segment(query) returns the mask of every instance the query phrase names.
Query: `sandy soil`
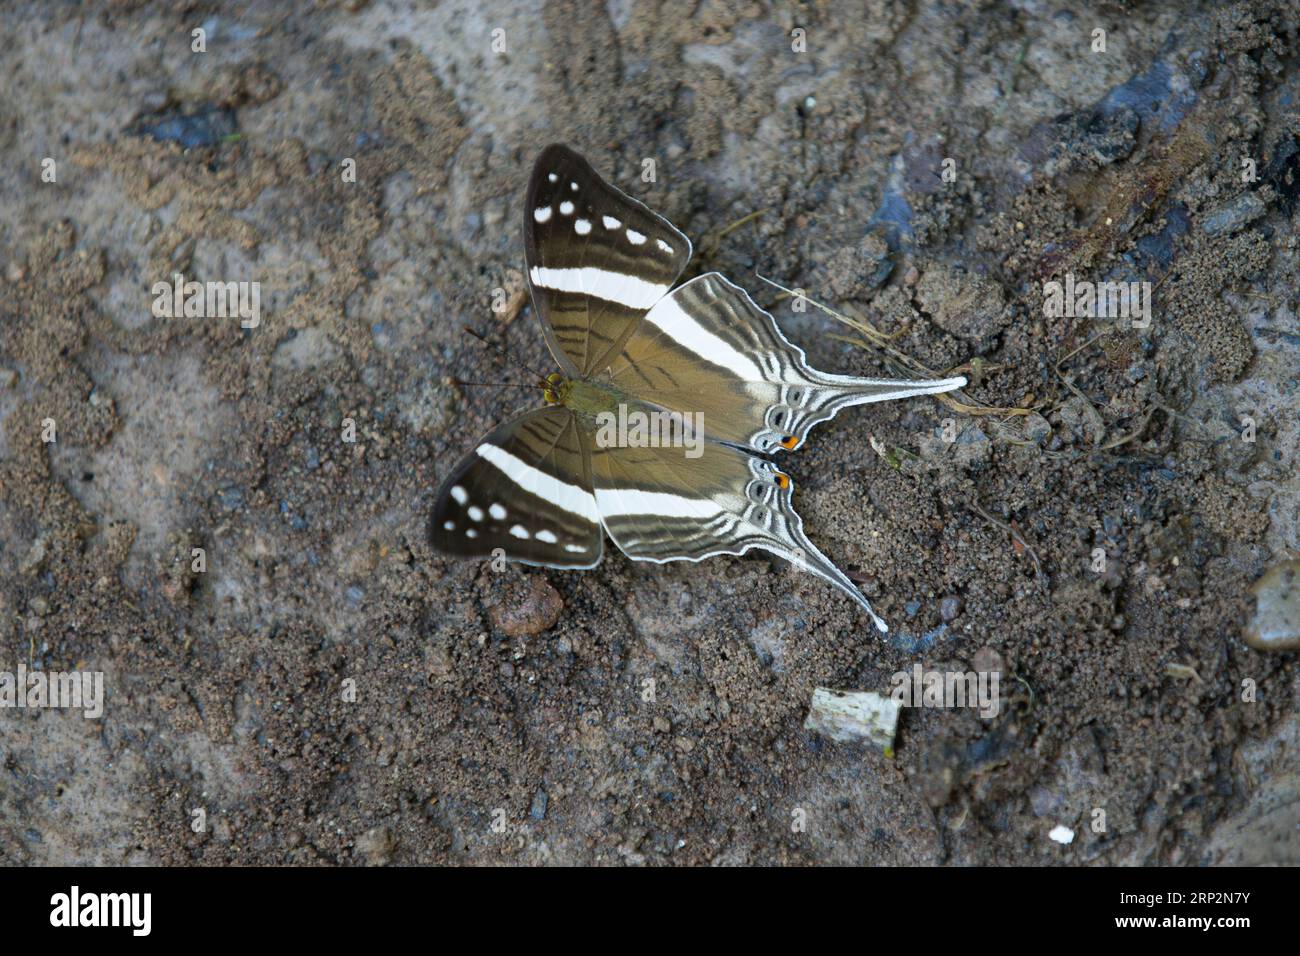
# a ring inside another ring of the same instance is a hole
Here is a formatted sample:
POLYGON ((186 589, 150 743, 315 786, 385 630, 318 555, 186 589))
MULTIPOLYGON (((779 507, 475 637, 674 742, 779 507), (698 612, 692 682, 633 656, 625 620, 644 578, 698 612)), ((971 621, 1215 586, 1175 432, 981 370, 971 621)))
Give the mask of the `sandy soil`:
POLYGON ((0 28, 0 669, 103 670, 108 688, 105 715, 0 710, 0 861, 7 863, 830 863, 923 864, 1300 862, 1300 691, 1296 655, 1246 646, 1255 580, 1300 550, 1297 292, 1300 101, 1295 3, 931 4, 604 3, 165 3, 5 4, 0 28), (934 369, 965 368, 974 415, 926 398, 845 412, 785 460, 810 537, 854 576, 893 629, 888 638, 818 580, 762 556, 652 567, 612 554, 590 573, 491 569, 435 556, 424 532, 438 478, 494 423, 535 400, 513 389, 459 389, 452 378, 504 380, 512 370, 460 331, 469 322, 533 365, 550 365, 530 306, 492 311, 494 290, 520 288, 522 195, 533 156, 549 141, 566 141, 696 240, 689 276, 715 268, 748 288, 822 369, 897 373, 884 352, 834 338, 845 329, 760 284, 756 270, 870 321, 902 352, 934 369), (905 709, 893 756, 802 729, 815 686, 880 690, 916 663, 940 669, 998 668, 1004 705, 996 720, 955 709, 905 709), (1152 324, 1043 317, 1043 282, 1065 276, 1151 282, 1152 324), (154 318, 149 289, 172 276, 261 282, 263 321, 154 318), (1058 825, 1078 833, 1068 846, 1047 837, 1058 825))

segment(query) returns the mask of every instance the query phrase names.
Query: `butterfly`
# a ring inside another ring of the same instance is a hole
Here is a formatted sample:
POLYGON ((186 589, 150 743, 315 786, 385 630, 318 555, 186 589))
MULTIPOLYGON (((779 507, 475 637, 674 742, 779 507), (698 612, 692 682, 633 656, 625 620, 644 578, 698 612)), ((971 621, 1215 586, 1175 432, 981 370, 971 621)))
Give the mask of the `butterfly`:
POLYGON ((855 600, 882 632, 889 630, 857 587, 810 542, 792 505, 792 483, 770 456, 799 447, 812 427, 851 405, 946 392, 966 385, 962 376, 928 381, 894 381, 829 374, 816 370, 745 291, 714 271, 673 287, 693 254, 689 238, 649 208, 605 181, 579 153, 558 143, 541 151, 527 187, 524 234, 528 282, 547 346, 561 371, 538 383, 546 403, 492 430, 453 468, 438 492, 430 521, 431 544, 442 553, 468 558, 487 557, 499 549, 507 559, 554 568, 591 569, 602 560, 605 534, 631 559, 663 563, 766 550, 828 581, 855 600), (703 425, 694 449, 620 433, 625 440, 600 440, 614 413, 703 425))

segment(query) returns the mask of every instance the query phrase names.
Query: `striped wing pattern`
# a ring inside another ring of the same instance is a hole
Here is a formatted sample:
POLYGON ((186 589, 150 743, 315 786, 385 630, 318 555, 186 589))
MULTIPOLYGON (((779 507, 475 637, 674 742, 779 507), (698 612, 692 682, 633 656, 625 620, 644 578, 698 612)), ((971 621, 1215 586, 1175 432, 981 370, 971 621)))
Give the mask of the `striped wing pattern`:
POLYGON ((554 144, 543 151, 535 164, 527 195, 525 213, 525 251, 534 301, 550 351, 567 374, 585 377, 597 372, 657 300, 667 293, 691 257, 691 245, 687 237, 642 204, 606 183, 579 154, 564 146, 554 144))
POLYGON ((809 541, 791 501, 792 483, 771 461, 730 445, 706 442, 699 458, 687 460, 677 448, 593 448, 592 476, 597 508, 608 535, 632 559, 659 562, 678 560, 699 561, 714 555, 741 555, 755 548, 768 551, 822 577, 849 595, 866 611, 881 630, 888 630, 853 583, 809 541))
POLYGON ((852 405, 947 391, 965 384, 965 379, 910 381, 869 379, 823 373, 807 365, 804 351, 786 339, 770 314, 757 306, 743 290, 716 273, 708 273, 683 284, 655 304, 623 346, 609 369, 609 380, 632 395, 674 411, 702 411, 705 435, 711 440, 737 443, 764 453, 801 445, 812 427, 852 405))
POLYGON ((602 529, 632 559, 661 562, 767 550, 821 577, 851 596, 884 632, 886 627, 854 584, 808 541, 791 501, 791 482, 763 454, 801 444, 811 427, 850 405, 948 391, 966 384, 962 378, 915 382, 855 378, 818 372, 744 291, 713 272, 670 290, 692 255, 689 240, 665 220, 603 180, 581 156, 562 145, 545 148, 534 167, 526 199, 525 242, 530 286, 549 349, 568 377, 606 384, 635 404, 702 417, 704 440, 700 457, 687 457, 681 448, 598 447, 594 415, 554 405, 526 413, 489 434, 450 474, 436 500, 429 534, 436 549, 459 556, 485 557, 498 548, 515 561, 565 568, 593 567, 602 556, 602 529))
POLYGON ((603 553, 603 536, 591 484, 589 438, 574 413, 560 406, 549 406, 523 414, 488 434, 457 466, 446 479, 435 502, 430 528, 431 541, 439 551, 463 557, 488 557, 499 547, 510 560, 555 567, 582 568, 598 565, 603 553))

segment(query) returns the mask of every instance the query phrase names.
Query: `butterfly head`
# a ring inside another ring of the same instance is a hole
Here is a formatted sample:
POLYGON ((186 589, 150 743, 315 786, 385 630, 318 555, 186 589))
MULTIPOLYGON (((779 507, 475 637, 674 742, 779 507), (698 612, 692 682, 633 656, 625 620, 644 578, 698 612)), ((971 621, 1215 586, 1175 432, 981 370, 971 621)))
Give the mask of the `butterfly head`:
POLYGON ((554 405, 565 404, 571 388, 570 382, 559 373, 553 373, 546 377, 543 397, 547 404, 554 405))

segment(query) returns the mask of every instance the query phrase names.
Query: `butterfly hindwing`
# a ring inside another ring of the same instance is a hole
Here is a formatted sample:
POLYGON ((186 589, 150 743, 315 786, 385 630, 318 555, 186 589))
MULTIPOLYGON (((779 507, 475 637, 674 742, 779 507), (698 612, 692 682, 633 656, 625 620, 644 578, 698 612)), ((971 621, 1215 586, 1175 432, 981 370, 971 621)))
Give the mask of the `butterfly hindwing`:
POLYGON ((596 504, 607 534, 632 559, 649 561, 698 560, 721 554, 740 555, 757 548, 778 555, 836 585, 864 608, 881 630, 888 630, 853 583, 811 543, 792 504, 792 483, 771 461, 730 445, 703 442, 698 457, 687 457, 680 447, 592 447, 592 479, 596 504))
POLYGON ((962 378, 928 381, 901 381, 859 378, 820 372, 807 364, 803 350, 786 340, 771 315, 756 305, 744 290, 714 272, 694 278, 656 302, 610 364, 610 381, 634 396, 676 412, 701 413, 705 438, 735 443, 766 452, 798 446, 815 424, 828 419, 849 405, 948 391, 965 383, 962 378))
POLYGON ((488 557, 499 547, 508 559, 555 567, 582 568, 598 565, 603 553, 603 538, 591 485, 589 439, 572 411, 557 405, 529 411, 493 431, 462 459, 443 484, 436 498, 429 531, 433 546, 442 552, 463 557, 488 557))
POLYGON ((534 167, 527 192, 525 215, 525 247, 530 287, 547 342, 556 359, 567 374, 587 377, 602 369, 608 358, 657 300, 669 291, 692 255, 688 238, 645 206, 604 181, 582 157, 566 146, 552 145, 543 150, 534 167))

